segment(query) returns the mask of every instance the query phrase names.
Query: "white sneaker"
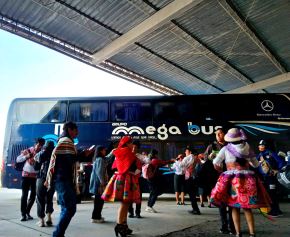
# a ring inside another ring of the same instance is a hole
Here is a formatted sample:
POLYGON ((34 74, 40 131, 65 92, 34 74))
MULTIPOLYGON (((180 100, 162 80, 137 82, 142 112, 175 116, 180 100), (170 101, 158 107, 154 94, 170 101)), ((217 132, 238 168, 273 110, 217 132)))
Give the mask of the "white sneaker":
POLYGON ((40 227, 45 227, 45 224, 43 219, 41 220, 40 220, 35 224, 38 225, 40 227))
POLYGON ((152 207, 147 206, 145 210, 146 212, 153 213, 157 213, 157 211, 152 207))
POLYGON ((105 221, 106 220, 102 217, 99 219, 91 219, 91 223, 104 223, 105 221))

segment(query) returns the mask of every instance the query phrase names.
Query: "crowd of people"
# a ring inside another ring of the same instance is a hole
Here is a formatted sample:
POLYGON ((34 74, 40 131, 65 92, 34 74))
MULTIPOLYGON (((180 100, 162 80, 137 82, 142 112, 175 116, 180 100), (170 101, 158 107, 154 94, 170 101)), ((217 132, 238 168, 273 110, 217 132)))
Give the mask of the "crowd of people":
POLYGON ((248 141, 242 129, 232 128, 225 132, 221 127, 215 131, 216 140, 208 146, 204 152, 199 154, 192 146, 186 146, 183 152, 173 159, 163 160, 158 157, 158 151, 153 148, 149 154, 140 151, 140 143, 129 136, 122 137, 117 146, 108 155, 105 147, 101 145, 78 152, 73 141, 78 135, 77 125, 73 122, 68 122, 63 126, 63 131, 55 147, 53 142, 38 138, 34 146, 23 150, 15 162, 24 162, 22 176, 21 221, 31 220, 30 211, 36 197, 37 207, 38 225, 41 227, 53 225, 51 216, 54 210, 53 205, 53 197, 56 190, 58 204, 62 207, 58 221, 52 237, 63 237, 68 226, 76 211, 78 190, 77 185, 77 163, 89 155, 93 155, 93 166, 90 180, 89 191, 94 197, 94 203, 91 218, 91 223, 102 223, 106 221, 102 214, 104 202, 119 202, 120 204, 117 214, 117 222, 114 228, 116 236, 125 237, 133 233, 128 224, 127 218, 141 218, 142 188, 140 184, 141 176, 146 177, 150 193, 145 211, 151 213, 158 212, 153 206, 163 191, 162 167, 166 167, 174 173, 174 188, 177 205, 185 205, 185 195, 188 194, 192 209, 188 213, 199 216, 201 212, 196 197, 200 195, 200 208, 205 207, 203 198, 207 198, 208 207, 218 207, 220 218, 220 233, 241 236, 240 213, 242 208, 248 225, 250 237, 255 237, 255 224, 252 209, 257 208, 268 208, 268 216, 277 217, 283 214, 279 206, 277 173, 286 165, 286 161, 268 148, 265 140, 261 140, 258 147, 259 151, 256 156, 248 141), (107 170, 113 170, 111 178, 107 170), (29 189, 31 194, 28 199, 29 189))

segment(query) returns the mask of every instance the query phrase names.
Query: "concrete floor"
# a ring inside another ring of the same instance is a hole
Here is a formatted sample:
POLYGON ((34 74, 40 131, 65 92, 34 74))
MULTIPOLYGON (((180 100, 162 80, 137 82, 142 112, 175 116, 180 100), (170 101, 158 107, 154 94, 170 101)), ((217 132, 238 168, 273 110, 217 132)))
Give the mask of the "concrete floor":
MULTIPOLYGON (((198 216, 191 215, 186 211, 191 209, 190 205, 176 206, 173 195, 162 195, 154 207, 159 212, 154 214, 144 212, 146 205, 146 199, 142 204, 142 219, 128 218, 128 226, 135 231, 133 236, 145 237, 165 235, 172 236, 228 236, 218 234, 219 224, 218 208, 201 208, 202 215, 198 216), (201 229, 208 230, 202 234, 201 229), (186 229, 184 232, 175 232, 186 229), (198 233, 203 235, 194 235, 194 233, 198 233)), ((36 205, 34 205, 31 214, 35 219, 30 221, 20 222, 20 202, 21 190, 6 189, 2 188, 0 191, 0 237, 26 237, 51 236, 54 227, 38 227, 36 224, 36 205)), ((73 218, 66 232, 66 237, 98 237, 111 237, 115 235, 113 230, 119 205, 118 203, 105 203, 103 212, 106 222, 102 224, 92 224, 90 221, 93 205, 93 201, 86 201, 78 205, 76 214, 73 218)), ((274 222, 267 220, 255 211, 257 233, 264 233, 256 236, 269 236, 290 237, 290 207, 289 203, 284 203, 280 206, 285 213, 283 217, 280 217, 274 222), (264 229, 268 229, 269 234, 265 233, 264 229)), ((53 220, 56 224, 59 214, 59 207, 55 203, 54 208, 53 220)))

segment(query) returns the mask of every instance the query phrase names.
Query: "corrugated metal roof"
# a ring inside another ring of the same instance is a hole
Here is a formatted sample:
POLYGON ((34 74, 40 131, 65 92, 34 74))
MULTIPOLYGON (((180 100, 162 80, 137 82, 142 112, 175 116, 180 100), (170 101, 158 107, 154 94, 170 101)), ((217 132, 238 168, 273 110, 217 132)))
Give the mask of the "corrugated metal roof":
MULTIPOLYGON (((273 77, 290 71, 290 2, 285 0, 209 0, 199 1, 195 0, 196 4, 185 12, 178 15, 164 24, 110 57, 99 66, 120 74, 120 66, 124 68, 124 76, 130 79, 152 88, 161 91, 164 86, 185 94, 222 93, 273 77)), ((178 3, 178 0, 55 0, 0 0, 0 17, 1 28, 23 36, 91 64, 92 55, 101 50, 129 31, 151 17, 157 12, 173 3, 178 3)), ((289 92, 290 81, 266 88, 257 92, 289 92)))
POLYGON ((241 15, 245 18, 247 10, 251 7, 251 4, 253 4, 251 14, 249 14, 247 21, 250 23, 255 31, 258 32, 259 36, 262 40, 271 50, 283 65, 289 72, 290 68, 290 29, 289 25, 290 21, 290 2, 286 0, 265 1, 261 0, 257 0, 253 3, 253 1, 248 0, 244 1, 233 1, 233 5, 238 8, 241 15))

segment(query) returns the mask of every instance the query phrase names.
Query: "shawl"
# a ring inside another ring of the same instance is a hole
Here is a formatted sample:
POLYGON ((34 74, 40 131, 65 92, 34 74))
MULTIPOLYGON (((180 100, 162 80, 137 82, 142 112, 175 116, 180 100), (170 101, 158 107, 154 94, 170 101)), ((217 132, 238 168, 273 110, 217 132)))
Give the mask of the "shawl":
MULTIPOLYGON (((113 153, 115 156, 116 157, 114 162, 112 166, 112 168, 117 168, 119 174, 123 174, 127 172, 132 164, 135 162, 139 161, 138 160, 136 156, 132 151, 130 148, 126 147, 119 147, 121 148, 117 148, 113 153)), ((138 168, 138 165, 137 166, 138 168)))
MULTIPOLYGON (((70 137, 63 137, 59 139, 58 143, 54 149, 52 153, 48 170, 46 180, 47 185, 48 189, 51 187, 53 174, 54 174, 55 170, 54 171, 57 155, 77 155, 77 151, 73 142, 70 137)), ((73 176, 73 183, 76 184, 76 167, 74 167, 73 176)))
POLYGON ((255 155, 253 151, 250 147, 248 143, 246 143, 242 146, 236 145, 234 145, 230 143, 226 145, 226 148, 234 157, 239 158, 245 158, 243 159, 251 158, 255 157, 255 155))

